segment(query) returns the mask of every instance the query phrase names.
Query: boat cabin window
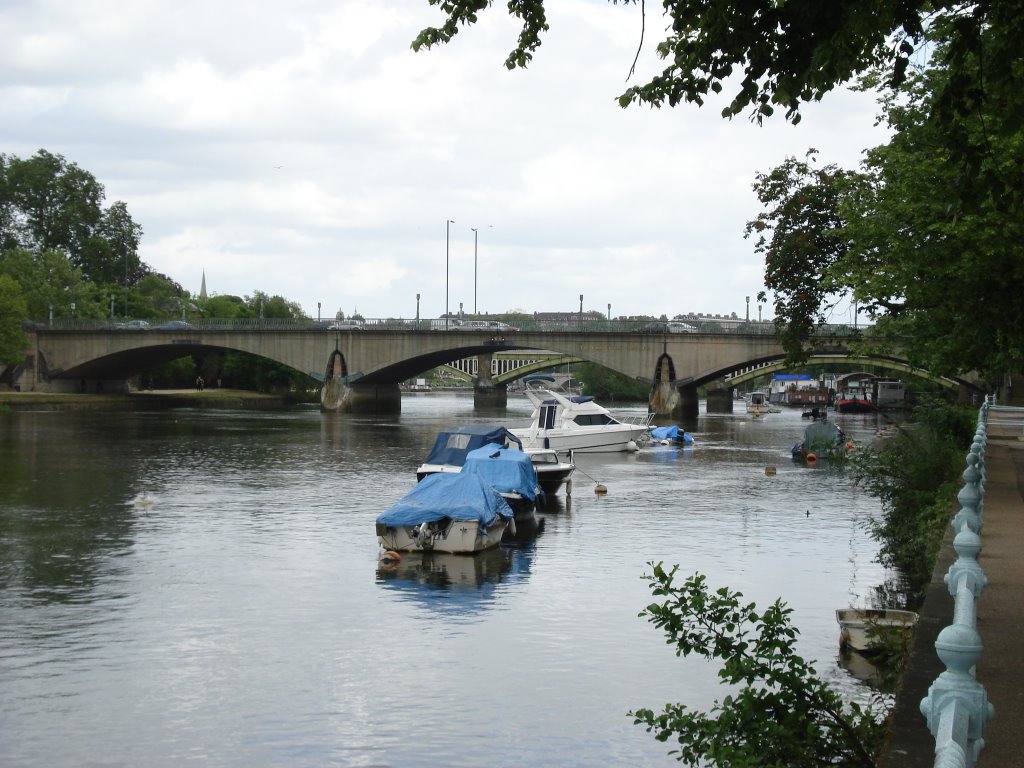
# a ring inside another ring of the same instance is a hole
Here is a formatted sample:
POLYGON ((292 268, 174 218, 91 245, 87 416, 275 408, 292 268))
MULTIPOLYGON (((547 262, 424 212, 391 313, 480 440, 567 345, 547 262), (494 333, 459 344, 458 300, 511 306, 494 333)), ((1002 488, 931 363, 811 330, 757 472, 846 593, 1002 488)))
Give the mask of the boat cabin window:
POLYGON ((451 449, 466 450, 469 446, 472 435, 466 434, 449 434, 448 438, 446 442, 446 447, 451 449))
POLYGON ((555 418, 557 410, 557 405, 545 405, 541 407, 538 422, 539 427, 543 429, 551 429, 555 428, 556 422, 555 418))
POLYGON ((574 417, 573 422, 578 425, 583 426, 599 426, 608 424, 619 423, 606 414, 581 414, 574 417))

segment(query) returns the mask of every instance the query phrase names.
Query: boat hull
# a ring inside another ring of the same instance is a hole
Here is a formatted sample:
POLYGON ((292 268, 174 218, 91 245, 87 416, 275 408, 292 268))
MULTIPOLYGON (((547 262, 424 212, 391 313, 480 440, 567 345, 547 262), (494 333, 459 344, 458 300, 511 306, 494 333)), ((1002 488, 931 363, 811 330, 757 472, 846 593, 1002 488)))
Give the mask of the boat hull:
POLYGON ((835 410, 840 413, 847 414, 855 414, 872 413, 877 410, 876 406, 870 401, 855 399, 838 400, 835 406, 835 410))
POLYGON ((457 554, 472 554, 486 550, 498 545, 508 524, 507 520, 500 518, 486 528, 474 520, 466 521, 454 520, 410 526, 389 526, 378 523, 376 529, 378 541, 383 549, 404 552, 418 551, 457 554))
POLYGON ((875 638, 888 632, 912 629, 917 624, 918 614, 908 611, 893 609, 840 609, 835 612, 840 628, 840 646, 864 653, 870 653, 880 649, 875 638))
POLYGON ((632 451, 649 431, 647 426, 619 424, 613 428, 587 429, 560 429, 538 430, 532 429, 510 430, 523 441, 524 449, 535 448, 549 448, 558 452, 590 453, 632 451))

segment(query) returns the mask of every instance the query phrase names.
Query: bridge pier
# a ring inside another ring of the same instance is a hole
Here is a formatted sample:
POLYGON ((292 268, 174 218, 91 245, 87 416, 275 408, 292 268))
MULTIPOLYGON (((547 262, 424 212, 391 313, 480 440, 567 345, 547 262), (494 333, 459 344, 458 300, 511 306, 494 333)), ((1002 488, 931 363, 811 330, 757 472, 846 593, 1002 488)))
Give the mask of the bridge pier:
POLYGON ((482 386, 478 381, 474 386, 474 408, 480 410, 485 410, 504 409, 507 405, 507 384, 492 384, 489 386, 482 386))
POLYGON ((492 376, 492 370, 493 352, 484 352, 477 355, 477 377, 474 382, 474 408, 483 410, 504 409, 507 405, 507 385, 503 383, 495 383, 492 376))
POLYGON ((674 386, 668 383, 660 383, 653 388, 649 401, 649 407, 651 411, 660 416, 666 416, 678 421, 691 423, 697 419, 699 408, 698 387, 694 384, 674 386))
POLYGON ((679 401, 677 408, 673 410, 673 416, 676 420, 691 423, 695 422, 699 413, 699 406, 698 387, 694 384, 689 384, 678 387, 679 401))
POLYGON ((734 391, 732 387, 717 387, 707 391, 707 404, 706 408, 708 413, 733 413, 734 391))
POLYGON ((348 386, 337 380, 327 380, 321 392, 321 405, 323 410, 358 413, 401 413, 401 395, 398 383, 376 386, 356 385, 348 386))

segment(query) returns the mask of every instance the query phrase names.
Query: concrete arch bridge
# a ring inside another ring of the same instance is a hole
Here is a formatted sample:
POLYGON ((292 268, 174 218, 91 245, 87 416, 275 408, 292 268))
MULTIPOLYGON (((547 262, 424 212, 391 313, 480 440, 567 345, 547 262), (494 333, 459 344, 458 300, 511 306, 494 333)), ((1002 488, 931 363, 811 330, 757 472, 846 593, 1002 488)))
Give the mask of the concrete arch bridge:
MULTIPOLYGON (((126 391, 132 378, 161 363, 187 356, 202 358, 230 349, 270 359, 322 381, 322 404, 327 410, 400 411, 400 383, 441 365, 468 358, 477 358, 476 402, 481 405, 505 405, 507 382, 563 362, 590 361, 651 385, 650 406, 656 413, 678 417, 697 415, 697 387, 707 384, 716 402, 731 404, 731 388, 742 381, 743 371, 758 366, 758 376, 768 372, 766 365, 780 364, 785 355, 774 334, 741 330, 704 333, 647 333, 599 330, 524 331, 498 336, 478 332, 382 328, 369 325, 360 330, 332 331, 266 321, 251 327, 210 321, 190 327, 136 331, 104 327, 38 327, 30 332, 24 363, 8 375, 24 390, 63 391, 126 391), (494 376, 491 362, 496 353, 533 353, 534 362, 494 376)), ((823 334, 819 340, 819 355, 848 359, 847 337, 823 334)), ((954 385, 972 387, 965 380, 954 385)))

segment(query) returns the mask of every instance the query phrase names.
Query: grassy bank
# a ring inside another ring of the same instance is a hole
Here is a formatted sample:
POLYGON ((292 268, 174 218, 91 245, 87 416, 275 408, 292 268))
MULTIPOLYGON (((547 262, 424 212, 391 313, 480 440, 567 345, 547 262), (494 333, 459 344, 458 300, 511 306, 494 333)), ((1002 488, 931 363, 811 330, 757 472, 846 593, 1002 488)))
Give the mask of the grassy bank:
POLYGON ((10 391, 0 392, 0 410, 14 411, 29 410, 131 410, 161 408, 206 408, 273 409, 289 407, 292 403, 286 396, 234 389, 208 389, 201 391, 184 389, 180 390, 157 390, 110 394, 77 393, 18 392, 10 391))

